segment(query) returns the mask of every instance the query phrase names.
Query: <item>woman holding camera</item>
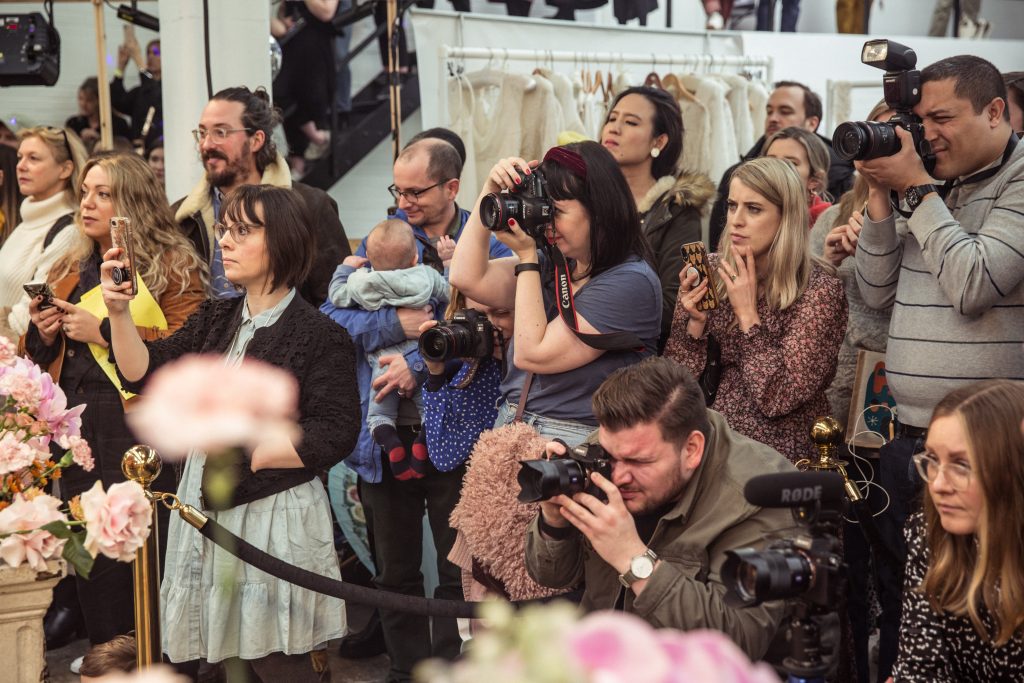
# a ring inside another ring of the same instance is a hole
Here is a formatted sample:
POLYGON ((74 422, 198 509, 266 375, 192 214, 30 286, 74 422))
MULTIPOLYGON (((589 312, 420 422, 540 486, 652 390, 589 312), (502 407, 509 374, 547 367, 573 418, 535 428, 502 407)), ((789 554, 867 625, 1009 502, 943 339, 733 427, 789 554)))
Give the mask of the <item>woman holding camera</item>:
POLYGON ((656 351, 661 318, 661 285, 651 265, 651 255, 627 184, 612 155, 597 142, 583 142, 550 149, 541 164, 517 158, 502 159, 493 168, 457 246, 449 278, 465 295, 488 306, 515 311, 515 334, 508 356, 512 362, 501 386, 503 399, 496 426, 520 419, 530 424, 544 436, 564 438, 571 445, 578 443, 596 426, 589 399, 605 377, 618 368, 636 362, 656 351), (481 203, 488 194, 528 185, 533 193, 538 185, 551 208, 552 222, 522 226, 514 217, 495 227, 497 238, 512 249, 516 256, 488 261, 489 232, 481 220, 481 203), (594 347, 601 339, 579 337, 617 332, 631 341, 609 350, 594 347), (570 303, 571 314, 559 315, 558 301, 570 303), (555 292, 556 267, 562 287, 555 292), (533 175, 539 170, 543 182, 539 183, 533 175))
MULTIPOLYGON (((100 289, 101 255, 111 248, 110 219, 117 215, 129 218, 134 234, 135 267, 139 275, 140 307, 146 315, 137 332, 150 340, 166 335, 179 328, 204 298, 202 275, 206 269, 175 224, 163 194, 145 161, 136 155, 105 155, 93 158, 84 166, 79 180, 81 200, 76 222, 76 238, 65 258, 55 263, 47 279, 55 295, 50 303, 38 295, 29 304, 31 323, 24 340, 27 354, 54 377, 67 396, 69 408, 86 403, 81 433, 91 446, 97 467, 91 473, 77 467, 66 470, 61 480, 61 493, 65 501, 87 490, 99 479, 106 488, 125 479, 120 466, 124 452, 136 443, 124 420, 124 408, 133 394, 124 393, 109 358, 110 326, 100 289)), ((132 567, 98 556, 88 581, 78 576, 78 593, 90 641, 96 645, 133 629, 132 567)), ((175 484, 173 468, 167 468, 154 485, 155 490, 167 490, 175 484)), ((160 515, 161 525, 166 525, 167 515, 160 515)))
POLYGON ((679 286, 678 274, 683 262, 681 245, 701 240, 701 215, 715 198, 715 184, 703 174, 677 170, 684 137, 682 116, 678 102, 665 90, 643 86, 624 89, 612 103, 601 133, 601 143, 614 157, 626 180, 640 215, 642 230, 650 245, 654 258, 654 265, 662 284, 662 327, 658 349, 663 347, 669 334, 679 286))
MULTIPOLYGON (((127 304, 133 297, 110 276, 122 264, 118 250, 108 251, 102 269, 103 294, 110 312, 112 349, 120 373, 129 388, 139 388, 147 376, 162 365, 190 353, 223 354, 225 363, 236 364, 248 356, 285 369, 298 380, 300 444, 284 436, 257 445, 245 466, 237 467, 237 483, 227 500, 211 498, 202 479, 207 455, 193 451, 187 459, 178 492, 183 502, 199 506, 231 532, 285 562, 331 578, 340 579, 327 496, 317 474, 337 464, 352 448, 359 432, 360 410, 356 388, 354 347, 347 334, 298 296, 296 287, 304 281, 315 259, 309 238, 310 216, 303 200, 293 190, 265 185, 243 185, 227 196, 218 230, 227 279, 246 290, 245 297, 205 301, 180 330, 166 339, 146 342, 140 337, 127 304)), ((344 603, 273 578, 227 553, 176 517, 170 525, 166 569, 161 590, 165 651, 172 662, 185 662, 195 670, 201 658, 214 663, 230 658, 247 659, 261 681, 317 682, 308 653, 345 634, 344 603)))
POLYGON ((912 457, 919 473, 926 483, 923 512, 909 518, 905 531, 908 547, 899 648, 892 679, 898 683, 972 681, 999 683, 1021 680, 1024 662, 1024 520, 1024 381, 990 380, 958 388, 939 402, 934 411, 922 452, 912 457))
POLYGON ((73 132, 58 128, 38 127, 20 130, 15 174, 4 181, 17 184, 20 191, 26 198, 21 205, 21 221, 8 236, 0 250, 0 333, 16 341, 29 327, 29 297, 23 289, 25 283, 43 281, 55 262, 66 254, 75 238, 74 215, 77 199, 76 184, 87 155, 84 146, 73 132))
POLYGON ((808 431, 815 418, 830 413, 825 391, 835 374, 837 354, 846 328, 847 306, 841 282, 831 274, 831 267, 811 257, 808 248, 808 204, 804 185, 790 162, 764 157, 746 162, 736 169, 730 182, 727 225, 721 241, 721 252, 708 256, 709 279, 698 282, 698 273, 691 267, 680 272, 680 294, 665 355, 683 364, 702 380, 705 395, 714 394, 714 406, 738 432, 769 445, 793 461, 815 455, 808 431), (717 387, 710 387, 702 374, 708 363, 718 360, 722 372, 717 387), (705 311, 699 306, 712 286, 718 299, 718 307, 705 311), (720 358, 713 358, 715 346, 720 349, 720 358))

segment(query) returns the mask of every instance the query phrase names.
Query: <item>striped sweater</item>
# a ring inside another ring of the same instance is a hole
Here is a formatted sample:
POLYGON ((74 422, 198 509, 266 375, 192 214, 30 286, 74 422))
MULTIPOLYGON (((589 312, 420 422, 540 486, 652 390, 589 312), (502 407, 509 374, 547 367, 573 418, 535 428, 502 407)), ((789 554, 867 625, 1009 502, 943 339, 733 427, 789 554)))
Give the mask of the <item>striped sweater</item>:
POLYGON ((876 223, 866 216, 856 253, 857 281, 864 300, 874 308, 893 307, 886 358, 888 383, 897 402, 898 418, 904 424, 921 427, 928 426, 933 408, 946 394, 966 383, 989 378, 1024 379, 1024 173, 1024 143, 1018 142, 1006 164, 991 178, 955 188, 945 200, 933 194, 906 220, 909 232, 904 239, 898 236, 893 215, 876 223))

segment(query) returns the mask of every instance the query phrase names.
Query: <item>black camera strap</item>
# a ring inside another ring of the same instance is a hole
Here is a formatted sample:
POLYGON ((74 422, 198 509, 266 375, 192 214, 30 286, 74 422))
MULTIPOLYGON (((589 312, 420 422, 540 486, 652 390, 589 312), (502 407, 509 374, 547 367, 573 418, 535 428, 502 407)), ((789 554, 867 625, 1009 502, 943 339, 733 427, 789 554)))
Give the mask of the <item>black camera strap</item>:
POLYGON ((640 352, 645 349, 645 344, 635 333, 622 331, 609 333, 587 333, 579 331, 571 284, 571 270, 562 252, 548 243, 543 246, 545 252, 554 265, 554 279, 556 302, 562 320, 577 337, 590 347, 605 351, 635 351, 640 352))

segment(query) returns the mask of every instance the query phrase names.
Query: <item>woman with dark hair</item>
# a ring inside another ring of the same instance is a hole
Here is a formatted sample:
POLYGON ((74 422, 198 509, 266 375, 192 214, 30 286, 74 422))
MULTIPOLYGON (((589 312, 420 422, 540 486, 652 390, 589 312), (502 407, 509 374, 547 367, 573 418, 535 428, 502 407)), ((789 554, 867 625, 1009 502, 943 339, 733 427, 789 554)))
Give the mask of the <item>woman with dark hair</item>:
MULTIPOLYGON (((243 298, 207 300, 176 334, 157 342, 142 342, 127 305, 132 297, 111 280, 111 269, 122 266, 118 249, 108 250, 102 269, 103 292, 111 322, 111 347, 126 387, 138 391, 147 376, 163 364, 190 353, 220 353, 229 365, 248 356, 288 370, 298 380, 300 443, 284 438, 263 442, 252 451, 247 467, 238 467, 238 482, 228 500, 215 505, 208 496, 200 503, 206 454, 195 451, 188 456, 178 493, 183 502, 198 506, 227 529, 282 561, 340 580, 327 495, 317 475, 339 462, 354 446, 361 422, 352 343, 346 332, 306 303, 296 290, 315 260, 308 239, 309 212, 300 196, 290 189, 243 184, 226 198, 217 232, 224 255, 225 274, 232 283, 245 289, 243 298)), ((221 661, 232 657, 247 660, 261 680, 318 681, 308 653, 345 634, 345 615, 343 602, 271 578, 204 539, 177 517, 170 526, 165 576, 161 591, 165 651, 172 662, 221 661)))
POLYGON ((146 146, 145 150, 144 157, 157 180, 159 181, 161 187, 165 187, 165 167, 164 138, 159 136, 146 146))
POLYGON ((20 206, 24 198, 19 189, 16 168, 18 161, 17 150, 6 145, 0 145, 0 244, 4 242, 16 225, 20 224, 20 206))
MULTIPOLYGON (((67 119, 65 127, 75 132, 91 152, 100 139, 99 101, 98 82, 97 77, 89 77, 79 86, 77 98, 79 110, 79 114, 67 119)), ((111 116, 112 134, 115 137, 131 138, 131 128, 125 120, 116 114, 111 116)))
POLYGON ((1024 416, 1024 381, 988 380, 958 388, 940 401, 934 410, 922 451, 912 457, 917 470, 926 483, 923 512, 909 517, 904 533, 908 548, 898 655, 890 682, 907 683, 946 681, 984 681, 991 683, 1020 682, 1024 664, 1024 550, 1024 416))
POLYGON ((610 372, 655 353, 661 320, 661 285, 650 263, 652 259, 628 185, 613 157, 602 145, 589 141, 549 149, 542 164, 517 158, 503 159, 493 167, 460 240, 451 265, 450 279, 465 295, 488 306, 515 311, 514 340, 508 353, 512 363, 501 385, 503 400, 496 426, 520 419, 532 424, 542 435, 562 438, 571 444, 579 443, 597 425, 590 404, 591 395, 610 372), (480 203, 487 194, 519 186, 537 169, 543 174, 554 217, 536 238, 527 234, 514 219, 497 228, 496 236, 513 250, 515 257, 488 260, 489 232, 480 219, 480 203), (559 313, 557 303, 572 294, 569 320, 575 319, 573 331, 559 313), (586 336, 608 333, 630 338, 628 343, 615 343, 610 350, 595 347, 615 338, 586 336), (555 292, 555 269, 564 259, 569 273, 560 273, 566 288, 555 292))
POLYGON ((683 263, 681 245, 701 240, 701 216, 715 197, 715 184, 702 174, 678 170, 684 135, 681 111, 676 100, 666 91, 650 87, 632 87, 621 92, 612 104, 601 133, 601 143, 615 158, 628 184, 640 215, 642 231, 650 244, 654 259, 653 264, 662 284, 662 328, 658 347, 662 349, 669 333, 679 285, 678 275, 683 263))

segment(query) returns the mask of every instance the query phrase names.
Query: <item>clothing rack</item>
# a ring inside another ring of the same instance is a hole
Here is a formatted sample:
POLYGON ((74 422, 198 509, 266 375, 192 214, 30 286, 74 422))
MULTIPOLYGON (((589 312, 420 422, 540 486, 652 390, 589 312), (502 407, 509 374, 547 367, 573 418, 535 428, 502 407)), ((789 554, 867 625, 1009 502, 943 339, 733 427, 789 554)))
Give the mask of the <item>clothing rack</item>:
POLYGON ((459 47, 444 45, 444 57, 445 61, 472 59, 495 61, 533 61, 539 63, 571 62, 576 63, 596 62, 614 64, 626 63, 650 65, 653 71, 660 66, 706 69, 744 67, 761 68, 765 70, 765 81, 771 83, 773 59, 769 56, 755 55, 672 54, 573 51, 541 50, 476 47, 459 47))

